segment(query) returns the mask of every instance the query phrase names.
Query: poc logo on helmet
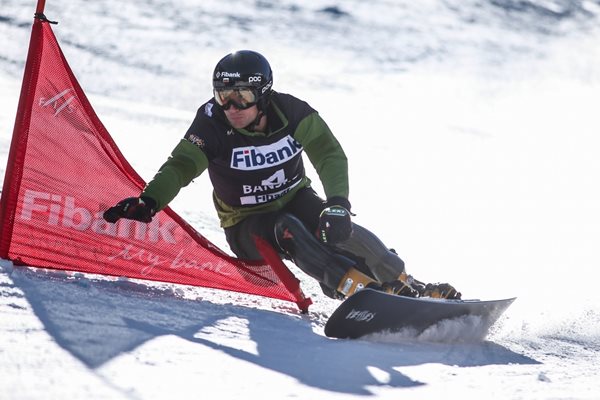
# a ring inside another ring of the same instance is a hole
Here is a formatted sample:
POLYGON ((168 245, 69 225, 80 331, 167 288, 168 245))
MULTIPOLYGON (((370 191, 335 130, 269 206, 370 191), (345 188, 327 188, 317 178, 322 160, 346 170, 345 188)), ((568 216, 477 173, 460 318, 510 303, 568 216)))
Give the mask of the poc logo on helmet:
POLYGON ((262 77, 260 76, 250 76, 248 80, 249 83, 257 82, 261 82, 262 81, 262 77))

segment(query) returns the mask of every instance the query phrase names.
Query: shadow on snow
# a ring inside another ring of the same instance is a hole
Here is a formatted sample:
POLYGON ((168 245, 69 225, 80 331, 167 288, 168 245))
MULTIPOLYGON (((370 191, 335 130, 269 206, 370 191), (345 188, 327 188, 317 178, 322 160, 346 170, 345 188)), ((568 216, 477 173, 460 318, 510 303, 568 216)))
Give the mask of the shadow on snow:
POLYGON ((398 367, 435 363, 465 367, 499 364, 533 364, 539 362, 491 342, 462 344, 424 343, 379 343, 361 340, 342 340, 330 339, 315 333, 306 318, 269 311, 179 298, 169 291, 131 282, 120 282, 88 279, 15 267, 11 276, 16 285, 22 290, 37 316, 57 343, 93 370, 119 355, 133 350, 151 339, 164 335, 174 335, 274 371, 288 375, 309 386, 334 392, 371 395, 369 386, 412 387, 427 384, 409 378, 398 371, 398 367), (256 354, 220 344, 218 322, 231 317, 247 320, 248 338, 256 344, 256 354), (383 383, 373 377, 368 367, 374 367, 389 373, 389 380, 383 383))

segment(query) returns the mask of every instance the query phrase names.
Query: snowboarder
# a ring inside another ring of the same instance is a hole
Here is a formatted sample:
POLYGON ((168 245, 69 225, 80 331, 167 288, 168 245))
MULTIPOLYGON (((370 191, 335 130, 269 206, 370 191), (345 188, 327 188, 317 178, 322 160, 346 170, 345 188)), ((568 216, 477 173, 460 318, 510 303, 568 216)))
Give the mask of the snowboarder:
POLYGON ((425 296, 460 299, 460 294, 449 284, 423 284, 405 273, 404 263, 394 251, 389 249, 371 232, 351 221, 347 159, 341 146, 319 114, 305 102, 291 95, 274 91, 272 70, 266 58, 254 51, 242 50, 227 55, 218 62, 213 73, 213 97, 200 107, 187 133, 140 195, 124 199, 104 213, 104 218, 112 224, 122 217, 147 223, 176 196, 180 189, 207 170, 214 188, 213 201, 230 248, 239 258, 260 259, 253 237, 262 237, 285 257, 290 259, 301 269, 319 282, 325 294, 334 298, 344 298, 367 286, 395 294, 414 297, 425 296), (311 181, 305 174, 301 152, 306 154, 318 173, 326 195, 325 201, 311 188, 311 181))

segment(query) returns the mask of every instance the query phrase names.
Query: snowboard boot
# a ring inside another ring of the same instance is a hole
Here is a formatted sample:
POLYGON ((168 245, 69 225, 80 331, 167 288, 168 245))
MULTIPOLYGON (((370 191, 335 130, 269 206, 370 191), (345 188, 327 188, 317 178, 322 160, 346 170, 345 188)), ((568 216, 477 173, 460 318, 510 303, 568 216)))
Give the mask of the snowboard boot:
POLYGON ((461 293, 456 290, 453 286, 447 283, 428 283, 426 284, 413 278, 411 275, 406 275, 406 278, 413 288, 417 290, 419 294, 419 297, 425 297, 445 299, 461 299, 461 293))
POLYGON ((447 299, 461 299, 462 294, 456 290, 453 286, 447 283, 431 283, 425 284, 416 280, 413 285, 419 293, 419 297, 425 297, 447 299))
POLYGON ((418 291, 412 285, 411 281, 412 277, 403 272, 402 272, 398 278, 398 279, 382 283, 374 283, 367 285, 367 287, 373 289, 396 295, 415 298, 420 296, 418 291))
POLYGON ((461 294, 453 286, 447 283, 424 283, 415 279, 404 272, 400 274, 397 280, 392 281, 381 284, 381 290, 394 294, 410 297, 425 297, 445 299, 461 299, 461 294))
POLYGON ((348 297, 357 292, 367 287, 372 288, 376 288, 379 284, 374 280, 353 267, 350 267, 346 273, 340 281, 336 290, 340 293, 345 297, 348 297))

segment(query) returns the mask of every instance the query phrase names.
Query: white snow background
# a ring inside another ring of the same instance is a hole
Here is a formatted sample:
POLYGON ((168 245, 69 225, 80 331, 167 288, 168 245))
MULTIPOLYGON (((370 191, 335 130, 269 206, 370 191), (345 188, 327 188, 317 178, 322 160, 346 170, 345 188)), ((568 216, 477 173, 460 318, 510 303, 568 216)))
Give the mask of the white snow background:
MULTIPOLYGON (((0 399, 424 399, 437 398, 536 399, 600 399, 600 188, 600 0, 551 0, 369 0, 281 0, 173 0, 119 1, 47 0, 46 15, 60 24, 52 26, 66 57, 100 117, 130 163, 148 181, 187 129, 198 107, 211 96, 211 74, 216 62, 229 51, 247 47, 261 52, 272 62, 276 90, 302 97, 321 113, 345 148, 350 161, 351 199, 357 222, 369 227, 404 258, 409 272, 424 281, 450 281, 468 298, 519 297, 485 338, 474 319, 441 324, 418 336, 407 332, 354 340, 326 339, 323 324, 337 303, 323 296, 314 282, 295 269, 304 289, 315 302, 309 315, 301 315, 289 304, 251 296, 199 288, 18 267, 0 260, 0 399)), ((0 0, 0 174, 4 176, 35 5, 34 0, 0 0)), ((217 245, 228 250, 212 207, 209 180, 205 175, 186 188, 171 206, 217 245)))

